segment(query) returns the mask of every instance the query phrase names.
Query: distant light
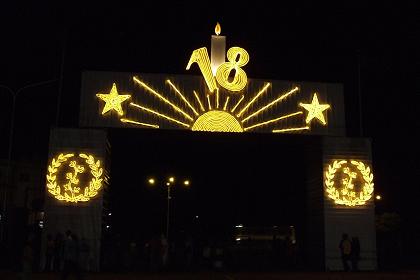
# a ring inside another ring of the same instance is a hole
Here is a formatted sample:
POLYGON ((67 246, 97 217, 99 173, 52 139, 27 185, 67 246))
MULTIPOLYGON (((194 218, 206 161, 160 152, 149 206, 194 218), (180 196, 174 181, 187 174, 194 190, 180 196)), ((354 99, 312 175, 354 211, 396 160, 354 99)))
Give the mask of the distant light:
POLYGON ((243 225, 241 224, 234 226, 237 228, 243 228, 243 225))
POLYGON ((237 237, 239 238, 236 238, 236 241, 241 241, 241 238, 237 237))
POLYGON ((148 179, 149 184, 151 184, 151 185, 155 184, 155 179, 153 178, 149 178, 151 179, 148 179))
POLYGON ((40 220, 38 224, 40 228, 43 228, 44 226, 44 224, 42 220, 40 220))
POLYGON ((169 180, 170 183, 173 183, 175 179, 173 178, 175 177, 170 177, 169 180))
POLYGON ((376 199, 379 200, 383 199, 382 198, 381 195, 376 195, 376 199))
POLYGON ((107 225, 106 228, 109 229, 110 227, 111 226, 107 225))
POLYGON ((171 184, 168 182, 166 182, 166 186, 169 186, 171 184))
POLYGON ((195 218, 198 219, 199 217, 200 216, 196 215, 195 218))
POLYGON ((184 183, 185 186, 189 186, 190 183, 189 180, 185 180, 184 183))
POLYGON ((111 216, 112 215, 111 211, 109 214, 108 212, 108 216, 111 216))

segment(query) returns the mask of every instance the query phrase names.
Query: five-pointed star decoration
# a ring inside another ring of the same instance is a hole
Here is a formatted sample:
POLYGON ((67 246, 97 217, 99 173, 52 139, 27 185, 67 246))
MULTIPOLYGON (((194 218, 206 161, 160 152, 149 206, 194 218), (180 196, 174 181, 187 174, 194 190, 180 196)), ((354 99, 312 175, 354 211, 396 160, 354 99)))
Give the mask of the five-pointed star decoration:
POLYGON ((109 94, 99 94, 101 93, 96 94, 97 97, 104 101, 105 101, 105 105, 103 109, 102 114, 103 115, 109 111, 112 110, 116 110, 119 115, 123 115, 123 113, 124 113, 120 104, 131 97, 131 95, 119 95, 117 89, 116 85, 114 82, 111 90, 109 94))
POLYGON ((323 111, 331 107, 330 106, 329 104, 319 104, 318 100, 317 95, 315 92, 311 103, 308 104, 304 103, 300 103, 299 105, 304 108, 308 111, 308 114, 306 119, 306 123, 308 124, 310 123, 312 119, 316 118, 324 125, 326 125, 326 122, 324 118, 323 111))

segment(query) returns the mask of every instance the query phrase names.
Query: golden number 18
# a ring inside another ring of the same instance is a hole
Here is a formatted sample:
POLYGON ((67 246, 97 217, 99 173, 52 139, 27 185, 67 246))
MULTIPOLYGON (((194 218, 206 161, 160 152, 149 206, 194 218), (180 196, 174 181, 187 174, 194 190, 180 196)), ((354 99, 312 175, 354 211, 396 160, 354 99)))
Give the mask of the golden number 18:
POLYGON ((247 85, 247 76, 245 72, 241 67, 247 64, 249 60, 249 55, 245 49, 237 47, 233 47, 228 50, 227 55, 228 62, 222 63, 218 68, 216 72, 216 77, 213 76, 210 60, 208 54, 207 49, 204 47, 193 51, 186 69, 188 71, 193 63, 197 63, 208 86, 211 93, 217 88, 216 81, 224 88, 231 91, 240 91, 247 85), (233 80, 229 82, 229 76, 232 70, 235 70, 235 74, 233 80))

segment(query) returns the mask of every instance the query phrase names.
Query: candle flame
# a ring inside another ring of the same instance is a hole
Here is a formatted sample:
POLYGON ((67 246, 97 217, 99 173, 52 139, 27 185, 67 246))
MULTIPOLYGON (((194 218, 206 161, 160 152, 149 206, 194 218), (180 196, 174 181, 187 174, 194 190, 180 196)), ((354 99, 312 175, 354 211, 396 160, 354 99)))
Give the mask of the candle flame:
POLYGON ((221 27, 218 21, 215 27, 215 31, 216 35, 220 35, 221 31, 221 27))

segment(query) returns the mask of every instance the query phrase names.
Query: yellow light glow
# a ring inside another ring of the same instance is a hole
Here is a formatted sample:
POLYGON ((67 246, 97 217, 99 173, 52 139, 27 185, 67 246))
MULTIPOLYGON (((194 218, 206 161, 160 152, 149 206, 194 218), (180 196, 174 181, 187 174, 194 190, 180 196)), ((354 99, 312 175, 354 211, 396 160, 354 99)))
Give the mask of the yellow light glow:
POLYGON ((281 120, 298 115, 302 114, 303 112, 301 111, 300 111, 286 115, 273 119, 263 122, 255 124, 251 126, 244 128, 244 131, 250 130, 260 126, 266 125, 281 120))
POLYGON ((230 114, 225 111, 220 111, 214 110, 205 113, 198 118, 193 125, 192 128, 193 131, 201 131, 222 132, 243 132, 243 129, 238 120, 234 116, 230 114))
POLYGON ((106 103, 105 104, 104 107, 102 111, 102 116, 106 113, 111 110, 115 110, 119 115, 123 115, 124 113, 120 104, 131 97, 131 95, 119 95, 117 89, 116 85, 114 82, 109 94, 103 94, 99 93, 95 95, 106 103))
POLYGON ((177 106, 172 103, 167 99, 153 89, 143 82, 137 77, 133 77, 133 79, 136 83, 140 85, 148 91, 150 92, 169 105, 176 111, 180 113, 190 120, 193 121, 193 118, 190 116, 177 106))
POLYGON ((154 185, 155 183, 155 179, 153 178, 151 178, 148 180, 149 184, 154 185))
POLYGON ((218 21, 215 27, 215 33, 216 35, 220 35, 221 33, 221 26, 218 21))
POLYGON ((190 108, 194 113, 197 117, 199 115, 192 105, 191 105, 181 92, 177 89, 173 83, 168 79, 166 82, 171 86, 174 90, 181 98, 190 108))
POLYGON ((51 163, 48 167, 48 172, 46 176, 47 182, 47 190, 58 200, 75 203, 88 201, 97 195, 102 186, 103 178, 103 170, 100 161, 95 159, 92 155, 88 155, 82 153, 68 164, 68 169, 72 172, 68 172, 64 175, 68 182, 60 186, 57 181, 58 172, 68 160, 75 157, 75 155, 71 153, 65 154, 61 153, 57 157, 52 159, 51 163), (84 187, 79 187, 80 179, 77 175, 84 173, 87 168, 88 167, 92 176, 92 178, 88 185, 84 187), (83 160, 82 163, 78 162, 79 158, 83 160))
POLYGON ((382 198, 381 195, 376 195, 376 199, 379 200, 383 199, 382 198))
POLYGON ((232 114, 243 100, 244 99, 244 95, 242 95, 242 96, 233 108, 232 108, 231 112, 232 114))
POLYGON ((311 120, 315 118, 319 120, 323 125, 327 125, 323 114, 323 111, 331 107, 330 106, 329 104, 319 104, 317 95, 315 92, 313 96, 312 102, 308 104, 304 103, 300 103, 299 105, 304 108, 308 111, 308 114, 306 119, 306 123, 308 124, 312 121, 311 120))
POLYGON ((120 121, 124 123, 129 123, 138 125, 142 126, 155 128, 159 128, 159 126, 157 125, 145 123, 139 122, 132 120, 124 118, 121 118, 120 121))
POLYGON ((141 109, 145 111, 156 115, 160 117, 164 118, 168 120, 176 123, 186 127, 188 128, 190 127, 189 125, 185 123, 180 121, 173 118, 160 113, 153 110, 132 102, 131 101, 130 105, 141 109))
POLYGON ((296 131, 308 130, 311 128, 308 126, 306 126, 304 127, 287 128, 283 129, 275 129, 271 131, 274 133, 280 133, 296 131))
POLYGON ((175 179, 174 177, 170 177, 169 180, 170 183, 174 183, 175 179))
POLYGON ((231 97, 227 96, 223 109, 224 110, 226 111, 229 100, 229 98, 231 97))
POLYGON ((185 186, 189 186, 190 184, 189 180, 185 180, 184 183, 185 186))
POLYGON ((199 104, 202 111, 203 111, 204 113, 205 109, 202 103, 201 102, 199 97, 196 91, 193 91, 194 94, 199 104))
POLYGON ((207 50, 207 48, 203 47, 204 48, 197 49, 193 51, 189 61, 187 65, 186 70, 189 70, 191 66, 193 63, 197 63, 200 69, 208 87, 210 91, 211 92, 212 92, 217 88, 216 81, 211 68, 211 65, 209 57, 207 50))
POLYGON ((374 190, 373 175, 371 172, 370 168, 360 161, 352 160, 349 161, 345 160, 335 160, 332 164, 328 165, 327 171, 325 173, 325 178, 326 192, 329 198, 333 199, 336 204, 350 206, 364 205, 372 196, 374 190), (338 170, 342 170, 342 178, 340 187, 335 187, 335 176, 338 170), (359 186, 360 190, 357 190, 353 181, 360 176, 364 186, 359 186), (358 170, 358 172, 355 172, 354 166, 358 170))
POLYGON ((209 110, 212 110, 211 103, 209 95, 207 95, 207 98, 209 110))
POLYGON ((259 109, 242 120, 242 123, 256 116, 263 111, 269 108, 275 104, 282 101, 289 96, 300 89, 298 87, 297 88, 296 86, 295 88, 284 94, 280 96, 279 97, 263 107, 259 109))
POLYGON ((241 67, 245 66, 249 61, 249 54, 245 49, 237 47, 233 47, 228 50, 227 55, 228 62, 222 63, 218 68, 216 72, 216 79, 220 86, 228 90, 233 91, 240 91, 246 86, 247 82, 247 76, 245 71, 241 67), (235 70, 235 75, 232 81, 229 81, 229 76, 232 70, 235 70))
POLYGON ((255 95, 251 101, 247 103, 245 107, 237 114, 237 117, 240 117, 249 107, 251 105, 266 91, 271 84, 270 83, 266 83, 266 85, 255 95))

